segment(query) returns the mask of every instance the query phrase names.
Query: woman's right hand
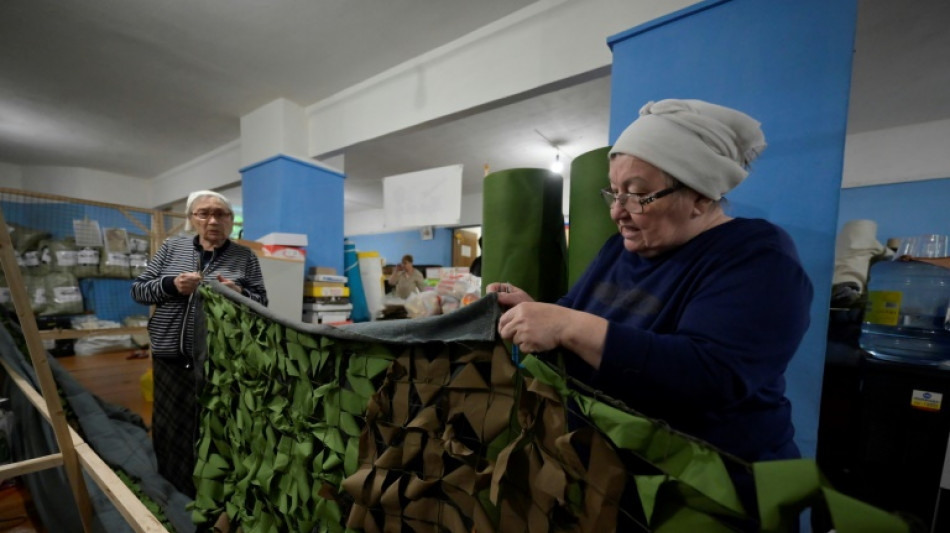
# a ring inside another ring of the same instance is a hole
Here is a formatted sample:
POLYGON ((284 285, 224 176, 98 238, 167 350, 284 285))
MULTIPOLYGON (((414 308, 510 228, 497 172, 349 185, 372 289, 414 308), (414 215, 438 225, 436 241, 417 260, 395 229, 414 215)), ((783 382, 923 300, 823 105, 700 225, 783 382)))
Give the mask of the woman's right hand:
POLYGON ((188 272, 179 274, 175 277, 174 282, 176 289, 183 295, 190 295, 196 290, 202 279, 201 273, 196 272, 188 272))
POLYGON ((499 304, 503 307, 510 308, 524 302, 534 302, 533 298, 526 292, 519 288, 505 282, 495 282, 490 284, 486 288, 486 293, 497 293, 499 304))

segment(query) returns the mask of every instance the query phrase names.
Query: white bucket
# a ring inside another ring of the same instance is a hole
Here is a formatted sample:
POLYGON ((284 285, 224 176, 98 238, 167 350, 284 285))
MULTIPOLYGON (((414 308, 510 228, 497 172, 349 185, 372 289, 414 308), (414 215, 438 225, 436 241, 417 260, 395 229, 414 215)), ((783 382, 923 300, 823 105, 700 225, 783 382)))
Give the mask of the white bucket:
POLYGON ((384 292, 382 266, 382 259, 377 251, 361 252, 357 253, 360 272, 360 278, 363 285, 368 311, 370 316, 370 320, 376 320, 380 315, 384 307, 383 300, 384 292))

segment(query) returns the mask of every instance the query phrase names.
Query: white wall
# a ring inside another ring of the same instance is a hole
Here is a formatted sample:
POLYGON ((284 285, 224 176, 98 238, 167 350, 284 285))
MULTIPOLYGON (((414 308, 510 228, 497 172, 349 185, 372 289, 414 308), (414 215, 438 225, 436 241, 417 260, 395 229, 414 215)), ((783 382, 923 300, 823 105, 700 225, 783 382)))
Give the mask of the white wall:
POLYGON ((22 171, 20 166, 0 162, 0 187, 3 187, 19 189, 23 189, 22 178, 22 171))
POLYGON ((942 120, 849 135, 846 139, 842 186, 851 187, 906 182, 950 177, 950 120, 942 120))
POLYGON ((90 169, 74 167, 38 166, 25 166, 20 168, 22 175, 22 189, 30 191, 46 193, 93 201, 113 203, 127 206, 149 208, 148 196, 149 187, 147 179, 90 169))
POLYGON ((151 186, 150 207, 159 207, 187 197, 191 191, 206 189, 217 189, 240 183, 241 178, 240 169, 241 143, 238 139, 200 157, 152 179, 151 186))
POLYGON ((595 70, 612 63, 612 55, 606 43, 606 37, 695 3, 687 0, 660 2, 631 2, 624 0, 586 0, 582 2, 554 0, 537 2, 515 13, 308 107, 309 153, 313 158, 364 141, 595 70))
POLYGON ((385 215, 383 209, 368 209, 364 210, 344 212, 344 236, 374 234, 381 233, 385 231, 397 231, 395 230, 384 230, 385 226, 385 215))

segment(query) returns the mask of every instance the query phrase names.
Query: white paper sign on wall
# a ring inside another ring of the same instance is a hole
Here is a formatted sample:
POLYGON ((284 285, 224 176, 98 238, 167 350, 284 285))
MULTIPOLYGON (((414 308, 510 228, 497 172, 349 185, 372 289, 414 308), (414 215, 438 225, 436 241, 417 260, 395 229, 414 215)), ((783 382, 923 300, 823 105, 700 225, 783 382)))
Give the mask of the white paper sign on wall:
POLYGON ((384 206, 384 220, 386 228, 391 229, 426 226, 442 226, 459 224, 461 215, 462 179, 463 165, 459 164, 392 176, 383 179, 384 206))

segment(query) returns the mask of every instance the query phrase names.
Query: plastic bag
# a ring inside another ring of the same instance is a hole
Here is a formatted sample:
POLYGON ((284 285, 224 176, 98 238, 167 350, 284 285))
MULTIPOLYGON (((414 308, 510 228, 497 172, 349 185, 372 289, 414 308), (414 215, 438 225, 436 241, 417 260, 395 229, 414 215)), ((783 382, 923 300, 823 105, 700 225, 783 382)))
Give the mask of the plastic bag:
POLYGON ((476 301, 481 297, 481 278, 467 273, 453 273, 447 278, 443 278, 438 287, 438 291, 442 297, 442 313, 447 313, 476 301))
MULTIPOLYGON (((147 327, 149 317, 141 315, 132 315, 134 316, 129 316, 123 319, 123 325, 127 327, 147 327)), ((145 348, 149 346, 149 337, 147 333, 143 333, 139 334, 131 334, 132 341, 140 348, 145 348)))
MULTIPOLYGON (((98 335, 80 338, 74 343, 74 351, 76 356, 83 356, 135 348, 130 335, 98 335)), ((97 329, 118 328, 122 326, 118 323, 113 321, 100 320, 95 317, 85 315, 72 320, 73 329, 97 329)))
POLYGON ((45 311, 47 304, 47 292, 45 283, 43 279, 32 275, 24 274, 23 277, 31 307, 35 314, 41 314, 45 311))
POLYGON ((143 235, 128 234, 129 248, 130 275, 133 279, 144 273, 147 267, 149 258, 149 241, 147 237, 143 235))
POLYGON ((77 264, 74 268, 74 273, 78 278, 93 277, 99 276, 99 268, 101 249, 97 247, 82 247, 77 250, 77 264))
POLYGON ((434 291, 426 291, 422 292, 415 292, 408 297, 405 302, 405 307, 407 314, 410 318, 416 318, 441 314, 441 306, 440 295, 434 291))
POLYGON ((49 272, 65 272, 73 274, 77 263, 77 250, 74 242, 72 238, 60 240, 49 240, 45 241, 40 245, 41 251, 41 260, 49 272))
POLYGON ((14 247, 18 250, 36 250, 41 240, 50 238, 51 234, 47 232, 31 228, 13 223, 7 222, 7 224, 14 247))
POLYGON ((80 314, 84 311, 82 294, 76 277, 67 272, 50 272, 42 279, 46 291, 45 306, 41 311, 37 311, 37 314, 46 315, 59 315, 80 314))

